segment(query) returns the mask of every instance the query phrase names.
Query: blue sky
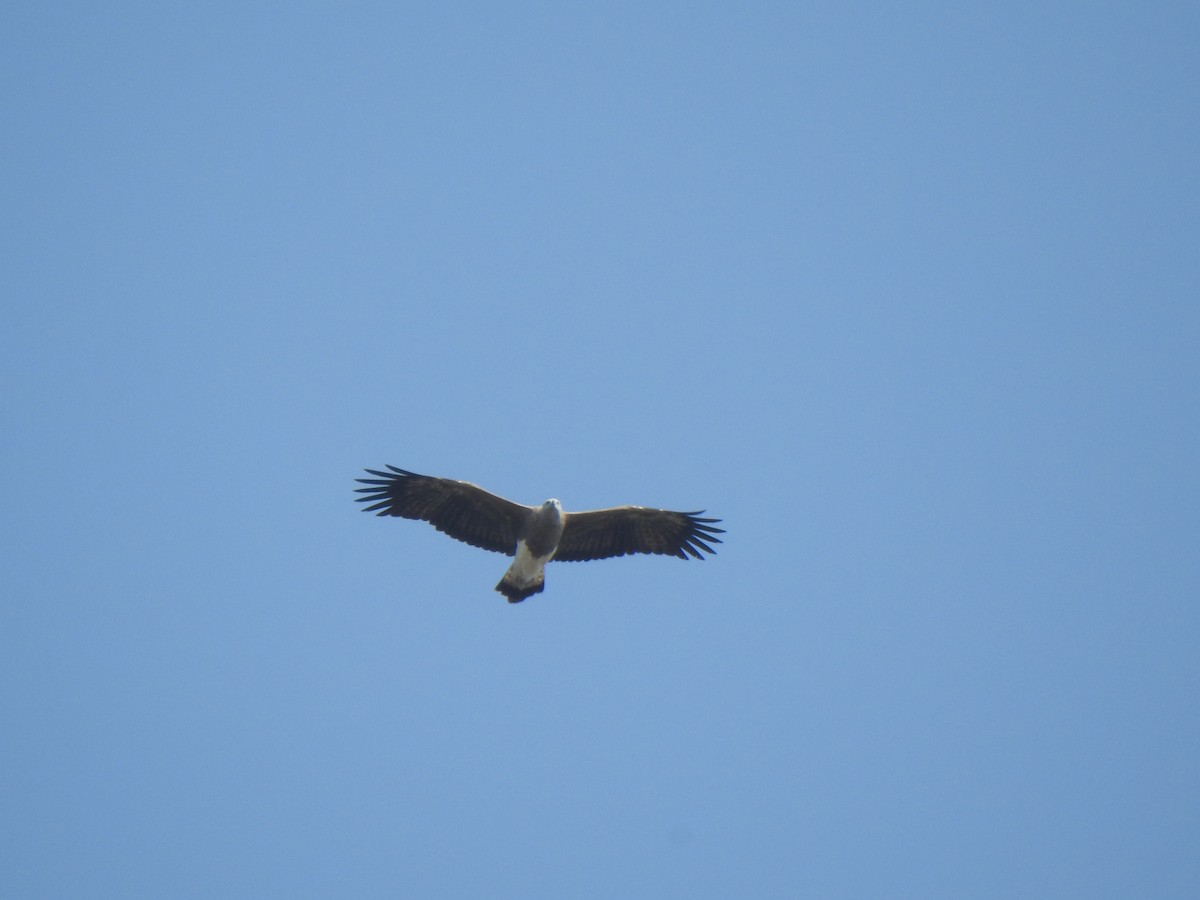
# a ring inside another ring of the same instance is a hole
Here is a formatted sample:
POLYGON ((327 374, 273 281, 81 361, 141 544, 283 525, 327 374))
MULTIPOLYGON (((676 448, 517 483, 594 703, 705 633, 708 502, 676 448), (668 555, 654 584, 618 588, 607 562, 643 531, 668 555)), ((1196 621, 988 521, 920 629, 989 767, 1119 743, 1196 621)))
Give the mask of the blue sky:
POLYGON ((0 578, 0 895, 16 897, 1193 897, 1200 877, 1199 518, 1200 16, 1192 4, 573 4, 119 4, 23 4, 0 13, 4 149, 0 343, 5 563, 0 578), (526 504, 558 496, 568 510, 626 503, 711 511, 729 530, 718 555, 701 563, 649 557, 549 567, 546 593, 513 608, 492 590, 507 562, 415 523, 363 515, 352 501, 353 478, 383 464, 472 481, 526 504))

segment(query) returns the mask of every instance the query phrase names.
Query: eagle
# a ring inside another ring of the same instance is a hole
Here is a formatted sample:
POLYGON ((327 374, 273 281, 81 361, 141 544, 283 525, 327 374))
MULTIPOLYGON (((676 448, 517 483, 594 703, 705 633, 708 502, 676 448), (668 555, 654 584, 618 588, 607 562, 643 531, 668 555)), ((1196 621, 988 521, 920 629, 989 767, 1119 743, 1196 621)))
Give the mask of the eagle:
POLYGON ((452 538, 480 548, 505 554, 515 559, 495 588, 514 605, 544 590, 544 568, 548 561, 585 561, 640 553, 702 559, 704 553, 716 553, 710 544, 723 542, 715 535, 725 533, 714 525, 722 520, 699 517, 705 511, 679 512, 635 506, 626 506, 567 513, 557 499, 549 499, 539 506, 522 505, 493 494, 469 482, 422 475, 387 465, 388 472, 365 468, 372 477, 355 479, 368 487, 355 489, 366 513, 425 521, 452 538))

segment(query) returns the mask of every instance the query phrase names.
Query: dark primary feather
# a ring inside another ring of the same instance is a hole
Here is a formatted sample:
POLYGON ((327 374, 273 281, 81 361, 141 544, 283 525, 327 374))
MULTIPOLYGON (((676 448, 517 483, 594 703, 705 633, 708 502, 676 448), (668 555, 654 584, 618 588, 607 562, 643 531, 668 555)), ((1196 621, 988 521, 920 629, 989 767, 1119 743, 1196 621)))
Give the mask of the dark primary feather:
POLYGON ((512 556, 531 509, 492 494, 468 482, 420 475, 388 465, 389 472, 364 470, 378 478, 356 480, 369 486, 355 490, 366 495, 355 499, 368 505, 363 510, 382 516, 393 516, 426 521, 449 536, 474 546, 512 556))
POLYGON ((640 553, 673 555, 685 560, 691 557, 702 560, 704 552, 716 553, 709 543, 722 543, 716 535, 725 531, 714 526, 720 519, 699 517, 699 512, 677 512, 632 506, 565 514, 564 531, 553 559, 559 561, 584 561, 640 553))

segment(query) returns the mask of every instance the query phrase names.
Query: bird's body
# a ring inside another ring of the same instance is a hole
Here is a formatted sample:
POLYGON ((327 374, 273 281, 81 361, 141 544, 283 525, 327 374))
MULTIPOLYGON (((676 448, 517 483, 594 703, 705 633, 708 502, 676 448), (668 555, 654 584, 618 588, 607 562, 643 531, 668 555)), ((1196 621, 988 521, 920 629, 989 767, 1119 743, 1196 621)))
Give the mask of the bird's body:
POLYGON ((550 560, 579 561, 643 553, 702 559, 704 552, 715 553, 709 543, 720 543, 718 519, 702 518, 695 512, 688 513, 629 506, 572 513, 564 512, 558 500, 552 499, 536 507, 520 505, 490 493, 468 482, 419 475, 388 465, 389 472, 365 470, 376 478, 357 480, 369 486, 356 490, 366 495, 357 499, 378 515, 424 520, 448 535, 471 545, 515 557, 496 589, 514 604, 544 590, 544 567, 550 560))
POLYGON ((495 588, 512 603, 519 602, 544 589, 544 567, 553 557, 564 531, 564 517, 561 505, 557 499, 547 501, 528 518, 524 534, 518 538, 514 561, 495 588))

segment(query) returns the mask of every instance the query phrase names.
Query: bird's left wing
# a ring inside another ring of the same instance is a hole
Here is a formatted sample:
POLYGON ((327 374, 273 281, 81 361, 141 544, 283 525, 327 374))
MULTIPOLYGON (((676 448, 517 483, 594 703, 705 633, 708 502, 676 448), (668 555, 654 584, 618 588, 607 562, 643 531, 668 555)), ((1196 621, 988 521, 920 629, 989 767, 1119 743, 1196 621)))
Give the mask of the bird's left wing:
POLYGON ((363 509, 381 516, 393 516, 426 521, 449 536, 474 546, 514 556, 521 532, 533 509, 492 494, 469 482, 420 475, 388 465, 389 472, 366 469, 377 478, 356 480, 369 486, 355 490, 366 495, 355 499, 367 504, 363 509))
POLYGON ((607 509, 565 514, 564 530, 553 559, 559 561, 584 561, 639 553, 673 555, 685 560, 691 557, 702 560, 703 552, 715 553, 710 543, 722 543, 716 534, 724 533, 724 529, 713 527, 720 519, 700 517, 700 512, 677 512, 633 506, 626 506, 607 509))

